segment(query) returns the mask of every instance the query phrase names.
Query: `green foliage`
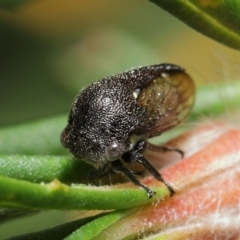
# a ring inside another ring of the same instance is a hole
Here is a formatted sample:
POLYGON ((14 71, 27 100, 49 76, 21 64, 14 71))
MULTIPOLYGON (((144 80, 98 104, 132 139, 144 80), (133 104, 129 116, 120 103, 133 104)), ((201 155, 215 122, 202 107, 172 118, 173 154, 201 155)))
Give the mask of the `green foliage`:
POLYGON ((232 48, 240 50, 240 19, 239 14, 240 8, 240 4, 238 0, 225 1, 217 0, 204 1, 188 0, 177 0, 173 1, 163 0, 150 0, 165 10, 172 14, 191 27, 201 33, 211 38, 232 48))
POLYGON ((9 8, 7 9, 11 8, 15 8, 18 7, 18 6, 30 1, 31 0, 0 0, 0 7, 9 8))

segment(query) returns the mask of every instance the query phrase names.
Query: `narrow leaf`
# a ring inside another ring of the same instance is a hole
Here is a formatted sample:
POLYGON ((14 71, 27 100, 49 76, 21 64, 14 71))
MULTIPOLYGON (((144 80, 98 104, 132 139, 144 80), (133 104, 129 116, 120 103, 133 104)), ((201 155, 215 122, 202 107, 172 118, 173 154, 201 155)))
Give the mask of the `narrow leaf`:
POLYGON ((4 127, 0 129, 0 154, 13 154, 36 155, 58 155, 63 154, 68 152, 61 146, 60 140, 60 134, 67 122, 67 115, 62 115, 50 118, 31 122, 17 125, 15 126, 4 127))
POLYGON ((50 182, 56 178, 65 183, 80 182, 87 178, 87 173, 91 166, 80 160, 67 157, 50 156, 22 155, 0 155, 0 175, 8 177, 20 179, 38 183, 41 182, 50 182))
POLYGON ((123 209, 138 206, 158 199, 162 199, 170 194, 169 193, 166 187, 154 188, 152 189, 158 193, 151 199, 149 199, 146 193, 143 189, 139 189, 126 187, 120 188, 120 186, 116 187, 97 187, 82 185, 74 185, 70 187, 55 180, 48 184, 37 184, 0 176, 0 205, 11 207, 23 207, 37 209, 76 210, 74 209, 83 210, 100 210, 123 209))
POLYGON ((237 0, 226 1, 218 0, 208 0, 204 1, 188 0, 176 0, 172 1, 168 0, 150 0, 162 8, 175 16, 191 27, 203 34, 211 38, 232 48, 240 50, 240 14, 239 16, 240 8, 240 2, 237 0))

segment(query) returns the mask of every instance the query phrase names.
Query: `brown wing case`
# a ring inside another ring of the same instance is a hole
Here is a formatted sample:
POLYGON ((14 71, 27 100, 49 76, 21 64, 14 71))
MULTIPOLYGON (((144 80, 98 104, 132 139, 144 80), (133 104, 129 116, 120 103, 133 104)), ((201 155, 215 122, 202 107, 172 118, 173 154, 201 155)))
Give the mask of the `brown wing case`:
POLYGON ((192 108, 194 100, 195 90, 194 83, 188 74, 186 74, 183 70, 176 72, 162 72, 160 76, 154 79, 146 86, 141 90, 138 96, 137 101, 140 106, 144 107, 147 111, 147 117, 145 122, 146 132, 146 137, 150 137, 157 136, 166 131, 178 125, 184 121, 190 112, 192 108))

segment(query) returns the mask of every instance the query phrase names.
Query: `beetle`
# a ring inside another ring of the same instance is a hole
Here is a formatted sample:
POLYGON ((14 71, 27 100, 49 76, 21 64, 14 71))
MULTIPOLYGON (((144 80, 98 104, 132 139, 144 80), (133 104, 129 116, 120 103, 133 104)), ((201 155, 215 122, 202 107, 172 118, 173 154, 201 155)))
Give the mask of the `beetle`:
POLYGON ((161 175, 149 162, 143 155, 144 150, 157 151, 157 152, 176 151, 183 154, 181 150, 165 146, 157 146, 148 142, 148 139, 159 135, 183 122, 189 114, 193 106, 195 91, 194 83, 191 78, 182 67, 171 64, 157 64, 134 69, 112 76, 106 77, 91 84, 84 89, 78 94, 73 103, 70 112, 67 125, 61 134, 61 143, 66 148, 77 158, 82 159, 94 166, 96 170, 96 176, 99 176, 111 170, 122 174, 135 184, 143 188, 148 194, 150 199, 156 193, 145 185, 139 181, 134 171, 130 170, 125 163, 139 163, 153 175, 158 180, 164 183, 169 190, 172 196, 174 191, 170 184, 163 179, 161 175))

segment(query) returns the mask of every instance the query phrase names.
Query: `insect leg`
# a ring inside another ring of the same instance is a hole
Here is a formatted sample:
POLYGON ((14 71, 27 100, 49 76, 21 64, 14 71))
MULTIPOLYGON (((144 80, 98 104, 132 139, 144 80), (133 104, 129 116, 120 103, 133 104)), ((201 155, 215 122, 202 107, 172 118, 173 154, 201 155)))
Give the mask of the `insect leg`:
POLYGON ((181 155, 182 159, 184 156, 184 152, 177 148, 172 147, 168 146, 160 146, 154 145, 148 142, 146 144, 146 149, 151 151, 160 152, 164 152, 164 153, 169 151, 173 151, 177 152, 181 155))
POLYGON ((135 147, 136 150, 133 152, 132 153, 130 158, 125 160, 131 163, 139 163, 146 169, 158 180, 162 182, 163 182, 170 192, 170 196, 172 196, 175 192, 168 182, 167 182, 163 179, 161 175, 147 160, 143 155, 142 152, 145 149, 147 142, 143 140, 137 143, 135 147))
POLYGON ((147 160, 141 153, 139 153, 134 155, 135 161, 142 164, 156 179, 162 182, 163 182, 170 192, 170 196, 172 196, 175 192, 168 182, 167 182, 163 179, 161 175, 147 160))
POLYGON ((148 193, 148 197, 150 198, 157 193, 153 191, 149 188, 143 184, 138 181, 137 177, 136 177, 134 172, 130 170, 123 165, 120 160, 116 160, 111 163, 112 170, 118 173, 120 173, 124 175, 126 177, 136 185, 141 187, 148 193))

